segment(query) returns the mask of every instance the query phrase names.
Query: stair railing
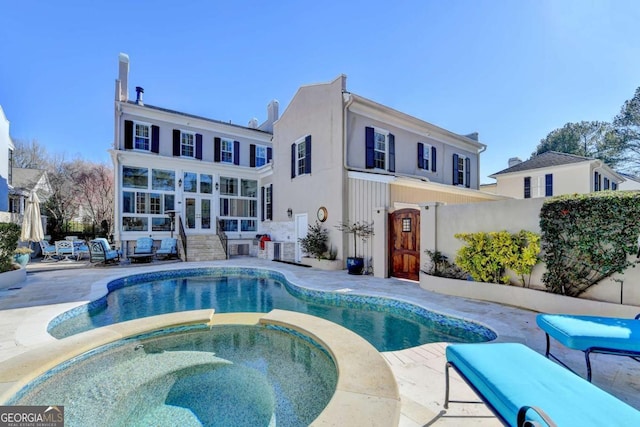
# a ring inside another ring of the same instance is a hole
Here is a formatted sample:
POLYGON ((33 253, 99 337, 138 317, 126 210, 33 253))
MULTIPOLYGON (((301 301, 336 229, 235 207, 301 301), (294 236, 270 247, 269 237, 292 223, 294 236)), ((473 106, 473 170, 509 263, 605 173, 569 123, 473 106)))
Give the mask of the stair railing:
POLYGON ((228 238, 222 226, 222 221, 218 218, 216 216, 216 233, 220 239, 225 255, 225 259, 229 259, 228 250, 228 238))
POLYGON ((184 261, 187 261, 187 237, 184 226, 180 215, 177 216, 178 220, 178 225, 179 225, 178 229, 180 237, 181 242, 182 240, 182 245, 184 256, 184 261))

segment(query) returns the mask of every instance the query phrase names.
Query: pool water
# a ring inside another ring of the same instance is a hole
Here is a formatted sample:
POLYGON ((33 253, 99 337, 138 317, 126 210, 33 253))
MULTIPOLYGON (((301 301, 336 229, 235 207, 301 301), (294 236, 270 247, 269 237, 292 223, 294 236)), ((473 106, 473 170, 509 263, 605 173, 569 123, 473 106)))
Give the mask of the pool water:
POLYGON ((357 296, 343 293, 311 291, 293 286, 280 275, 266 271, 249 274, 223 270, 205 269, 207 275, 196 269, 157 276, 143 275, 115 281, 109 284, 110 291, 104 298, 65 313, 52 321, 49 326, 49 333, 57 338, 62 338, 93 328, 143 317, 180 311, 213 308, 217 313, 240 312, 268 312, 274 309, 288 310, 317 316, 339 324, 359 334, 380 351, 394 351, 433 342, 482 342, 495 339, 496 335, 490 330, 478 324, 435 313, 410 304, 383 298, 357 296))
POLYGON ((285 329, 261 326, 226 325, 213 327, 193 326, 152 333, 110 344, 66 362, 33 382, 14 396, 8 405, 64 405, 66 426, 149 426, 307 426, 324 410, 335 391, 337 379, 336 367, 326 351, 310 339, 285 329))

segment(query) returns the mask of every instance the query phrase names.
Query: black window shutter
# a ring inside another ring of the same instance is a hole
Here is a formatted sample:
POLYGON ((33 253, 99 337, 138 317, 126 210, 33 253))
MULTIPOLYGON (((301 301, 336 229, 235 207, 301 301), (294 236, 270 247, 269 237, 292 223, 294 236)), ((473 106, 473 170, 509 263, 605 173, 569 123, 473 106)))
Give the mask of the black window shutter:
POLYGON ((457 154, 453 154, 453 166, 452 170, 453 174, 452 179, 453 185, 459 185, 458 178, 458 160, 459 156, 457 154))
POLYGON ((604 190, 609 190, 610 186, 610 183, 609 178, 605 177, 604 180, 604 190))
POLYGON ((418 141, 417 146, 417 165, 418 169, 425 169, 424 160, 424 144, 418 141))
POLYGON ((294 142, 291 146, 291 178, 295 178, 296 174, 296 145, 294 142))
POLYGON ((311 155, 312 151, 311 142, 311 135, 308 135, 305 139, 305 152, 306 150, 305 159, 305 174, 311 174, 311 155))
POLYGON ((470 186, 471 175, 470 164, 470 158, 466 157, 468 158, 465 158, 465 185, 468 189, 470 186))
POLYGON ((436 172, 436 149, 433 145, 431 148, 431 170, 432 172, 436 172))
POLYGON ((152 125, 151 128, 151 152, 155 153, 159 153, 159 127, 156 125, 152 125))
POLYGON ((220 162, 221 160, 221 139, 218 137, 214 137, 214 162, 220 162))
POLYGON ((388 171, 393 172, 395 172, 395 138, 393 134, 389 134, 388 137, 388 143, 389 145, 388 150, 389 154, 388 165, 388 171))
POLYGON ((250 144, 250 167, 255 167, 256 165, 256 145, 254 144, 250 144))
POLYGON ((234 157, 233 161, 235 165, 239 165, 240 163, 240 148, 239 150, 240 145, 239 141, 234 141, 234 157))
POLYGON ((531 177, 525 177, 524 180, 524 199, 531 198, 531 177))
POLYGON ((366 161, 366 165, 365 163, 366 168, 374 168, 375 163, 374 160, 374 128, 370 127, 365 127, 365 137, 366 161))
POLYGON ((273 220, 273 211, 274 201, 273 184, 271 184, 269 185, 270 191, 270 199, 271 203, 270 204, 270 208, 268 218, 269 220, 273 220))
POLYGON ((173 133, 173 155, 176 156, 180 156, 181 154, 181 142, 180 140, 181 134, 180 130, 174 128, 173 133))
POLYGON ((272 148, 268 147, 267 148, 267 163, 271 161, 272 157, 272 148))
POLYGON ((261 201, 262 199, 261 207, 262 205, 261 214, 261 221, 264 221, 265 219, 266 200, 265 199, 265 188, 263 185, 261 188, 261 201))
POLYGON ((548 197, 553 196, 553 175, 551 174, 546 174, 545 177, 545 196, 548 197))
POLYGON ((127 149, 133 149, 133 121, 129 120, 125 120, 124 125, 124 148, 127 149))
POLYGON ((196 134, 196 139, 195 156, 197 159, 202 160, 202 135, 200 134, 196 134))

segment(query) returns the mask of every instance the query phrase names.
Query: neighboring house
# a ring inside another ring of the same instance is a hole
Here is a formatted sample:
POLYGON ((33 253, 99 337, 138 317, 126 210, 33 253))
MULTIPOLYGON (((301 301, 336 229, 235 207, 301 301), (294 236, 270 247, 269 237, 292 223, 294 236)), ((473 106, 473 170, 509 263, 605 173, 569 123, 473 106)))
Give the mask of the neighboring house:
MULTIPOLYGON (((477 134, 459 135, 347 91, 346 76, 342 75, 330 83, 301 86, 274 127, 273 147, 274 157, 273 175, 266 178, 272 190, 272 211, 264 225, 275 240, 295 242, 306 235, 308 225, 321 218, 330 233, 330 245, 338 250, 338 258, 344 259, 349 256, 363 256, 375 275, 381 277, 391 275, 416 279, 422 264, 419 245, 420 215, 419 204, 427 202, 464 203, 494 200, 502 197, 478 192, 480 154, 487 148, 477 140, 477 134), (375 235, 365 246, 358 242, 358 254, 353 253, 353 237, 338 231, 335 226, 343 222, 374 221, 375 235)), ((297 244, 294 258, 300 261, 301 251, 297 244)))
POLYGON ((604 190, 617 190, 625 178, 613 170, 600 160, 560 152, 548 151, 523 162, 516 158, 510 159, 508 168, 493 174, 489 177, 496 179, 495 190, 495 194, 519 199, 528 198, 548 197, 565 194, 584 194, 604 190))
POLYGON ((618 185, 618 190, 640 190, 640 177, 624 173, 619 173, 625 180, 618 185))
POLYGON ((14 167, 12 170, 12 178, 13 184, 9 196, 9 212, 16 213, 22 215, 24 211, 26 202, 31 192, 35 191, 41 203, 41 204, 47 201, 51 195, 52 191, 46 170, 19 168, 14 167))
POLYGON ((15 148, 10 136, 9 127, 10 129, 10 122, 6 117, 0 105, 0 222, 9 222, 9 191, 11 187, 12 181, 11 173, 13 165, 13 152, 15 148))
POLYGON ((278 115, 278 104, 275 100, 268 105, 268 119, 260 125, 253 118, 246 127, 145 104, 143 100, 143 88, 137 87, 136 101, 128 100, 129 57, 120 53, 119 64, 119 77, 116 83, 114 148, 111 152, 115 176, 115 205, 114 239, 125 252, 132 250, 137 238, 151 236, 156 240, 176 234, 186 249, 187 260, 208 260, 224 258, 224 231, 228 240, 231 253, 249 254, 264 214, 260 206, 264 201, 260 191, 262 179, 271 173, 272 142, 272 126, 278 115))

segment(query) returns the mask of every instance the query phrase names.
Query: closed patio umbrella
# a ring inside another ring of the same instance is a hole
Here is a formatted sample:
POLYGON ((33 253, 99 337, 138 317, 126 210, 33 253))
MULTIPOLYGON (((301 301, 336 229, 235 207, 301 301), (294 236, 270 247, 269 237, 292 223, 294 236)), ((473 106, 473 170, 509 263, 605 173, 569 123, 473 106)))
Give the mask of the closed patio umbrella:
POLYGON ((44 239, 44 235, 40 211, 39 199, 34 190, 32 191, 27 201, 24 213, 20 239, 21 241, 38 242, 44 239))

